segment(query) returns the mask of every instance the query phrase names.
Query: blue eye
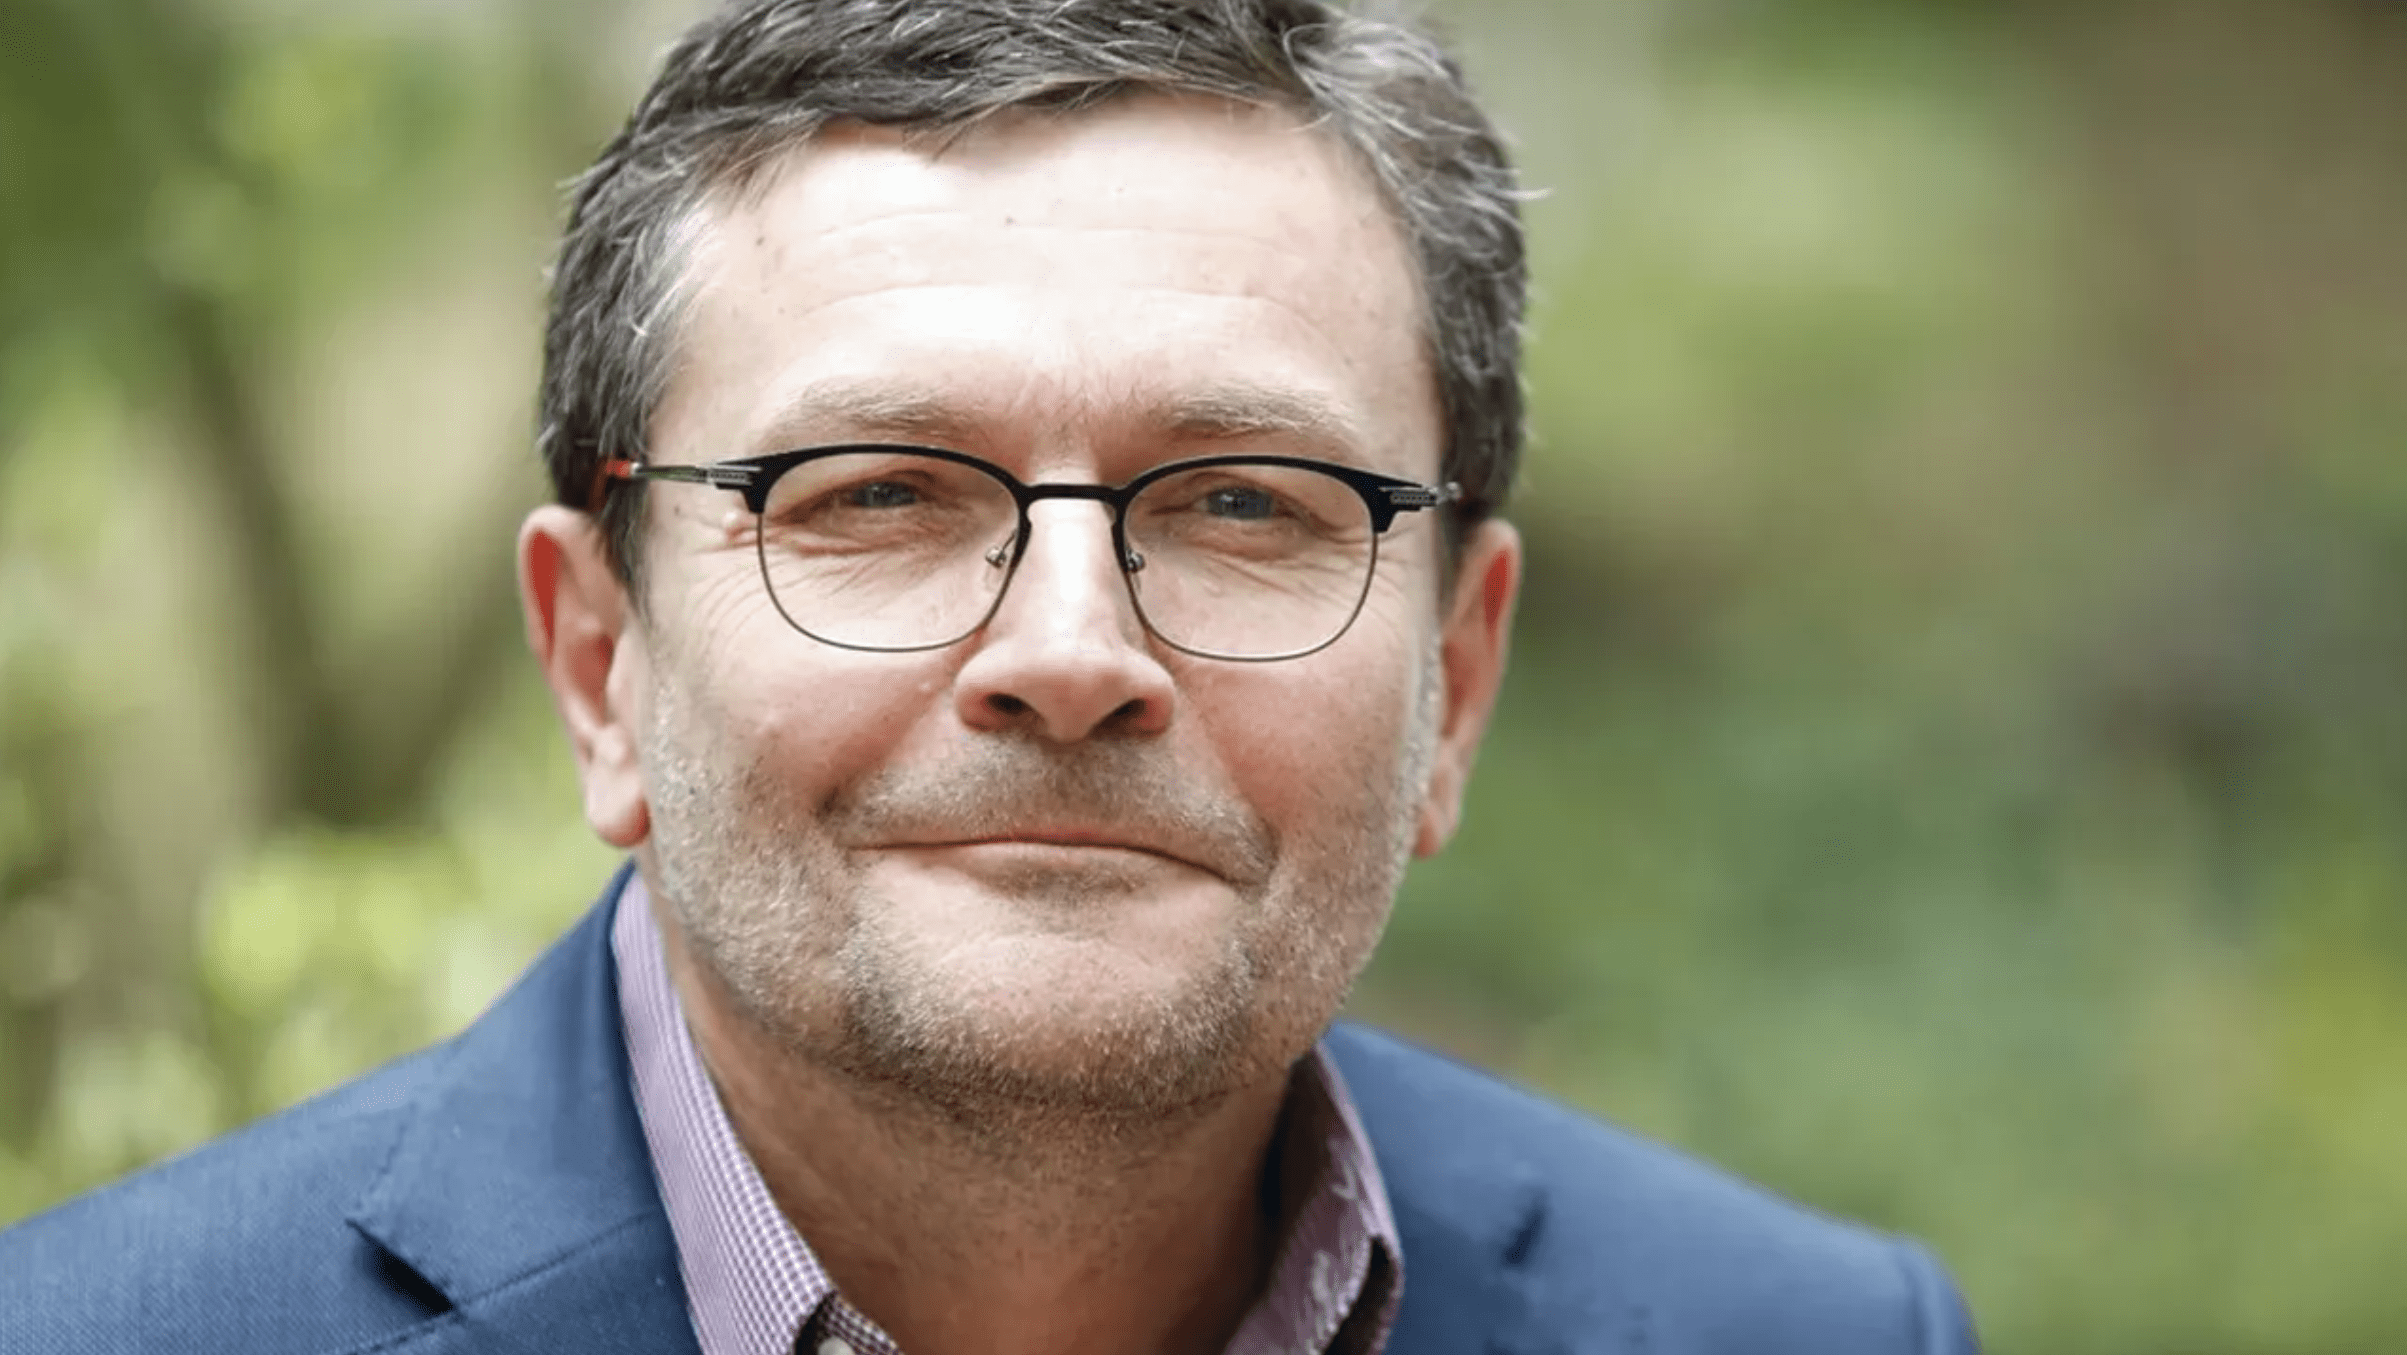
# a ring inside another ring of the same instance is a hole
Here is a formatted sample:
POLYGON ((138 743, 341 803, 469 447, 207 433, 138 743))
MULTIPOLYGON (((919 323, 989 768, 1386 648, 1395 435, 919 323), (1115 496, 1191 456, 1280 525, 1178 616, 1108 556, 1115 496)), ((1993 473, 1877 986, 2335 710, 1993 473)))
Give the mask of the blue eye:
POLYGON ((1203 502, 1204 510, 1215 517, 1259 521, 1276 515, 1277 502, 1269 493, 1254 487, 1231 486, 1216 489, 1207 494, 1203 502))

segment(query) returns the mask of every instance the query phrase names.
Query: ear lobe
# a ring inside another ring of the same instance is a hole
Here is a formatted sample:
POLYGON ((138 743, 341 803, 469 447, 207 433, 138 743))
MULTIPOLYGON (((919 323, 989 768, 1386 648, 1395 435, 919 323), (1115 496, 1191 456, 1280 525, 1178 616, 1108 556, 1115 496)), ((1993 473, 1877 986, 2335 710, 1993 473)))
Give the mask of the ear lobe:
POLYGON ((1507 522, 1491 519, 1480 524, 1464 543, 1456 589, 1441 634, 1441 672, 1444 689, 1429 779, 1417 819, 1414 855, 1432 856, 1446 845, 1458 826, 1463 795, 1502 682, 1522 568, 1522 550, 1517 531, 1507 522))
POLYGON ((648 837, 649 819, 635 749, 633 715, 622 699, 624 683, 612 679, 621 664, 642 662, 641 644, 626 625, 633 612, 622 584, 609 564, 598 526, 588 516, 555 504, 533 510, 522 525, 518 543, 518 576, 527 639, 561 716, 582 781, 587 821, 599 837, 616 847, 630 850, 648 837))

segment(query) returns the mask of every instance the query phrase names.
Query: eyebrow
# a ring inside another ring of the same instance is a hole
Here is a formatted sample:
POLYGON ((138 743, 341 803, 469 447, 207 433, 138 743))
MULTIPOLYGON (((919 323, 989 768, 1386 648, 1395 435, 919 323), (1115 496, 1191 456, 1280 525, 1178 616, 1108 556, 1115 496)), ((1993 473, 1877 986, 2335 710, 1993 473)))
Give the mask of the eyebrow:
POLYGON ((878 379, 831 377, 808 383, 788 397, 757 440, 756 450, 768 453, 827 439, 916 442, 956 445, 969 441, 978 421, 930 392, 878 379))
MULTIPOLYGON (((880 378, 828 377, 809 383, 792 394, 765 427, 755 449, 765 454, 828 439, 915 442, 957 447, 975 444, 989 420, 933 391, 880 378)), ((1356 419, 1334 400, 1309 390, 1238 381, 1173 393, 1143 412, 1139 426, 1175 442, 1226 442, 1269 437, 1306 441, 1325 451, 1355 458, 1368 441, 1356 419)))
POLYGON ((1180 394, 1158 411, 1157 424, 1179 440, 1233 440, 1263 436, 1297 437, 1342 447, 1359 446, 1363 439, 1354 419, 1333 401, 1305 391, 1246 383, 1232 383, 1180 394))

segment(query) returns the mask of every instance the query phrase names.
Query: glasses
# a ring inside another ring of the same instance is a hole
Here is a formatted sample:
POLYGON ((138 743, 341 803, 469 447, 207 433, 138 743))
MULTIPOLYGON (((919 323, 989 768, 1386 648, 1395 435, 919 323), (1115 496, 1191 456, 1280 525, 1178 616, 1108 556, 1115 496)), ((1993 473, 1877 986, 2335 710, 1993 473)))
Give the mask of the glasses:
POLYGON ((1075 483, 1026 484, 990 462, 941 448, 846 444, 698 465, 606 464, 606 478, 703 484, 739 493, 757 520, 755 537, 762 577, 773 605, 797 631, 832 646, 885 653, 938 649, 964 640, 992 618, 1027 549, 1031 505, 1050 498, 1100 502, 1111 510, 1114 554, 1138 617, 1154 636, 1175 650, 1219 660, 1264 661, 1301 657, 1335 642, 1361 611, 1377 561, 1379 539, 1401 514, 1459 501, 1458 485, 1431 486, 1332 463, 1283 456, 1216 456, 1163 464, 1117 487, 1075 483))

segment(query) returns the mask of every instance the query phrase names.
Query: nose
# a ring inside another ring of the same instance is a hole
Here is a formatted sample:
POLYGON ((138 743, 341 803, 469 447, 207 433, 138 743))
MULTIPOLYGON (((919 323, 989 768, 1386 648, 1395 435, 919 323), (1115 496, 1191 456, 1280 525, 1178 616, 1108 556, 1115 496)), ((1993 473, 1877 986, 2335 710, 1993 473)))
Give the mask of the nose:
POLYGON ((1144 736, 1161 733, 1171 720, 1175 693, 1169 672, 1156 658, 1114 558, 1110 509, 1101 503, 1056 500, 1030 506, 1031 537, 997 611, 972 643, 977 647, 956 676, 956 709, 966 726, 987 731, 1021 730, 1064 744, 1100 735, 1144 736))

